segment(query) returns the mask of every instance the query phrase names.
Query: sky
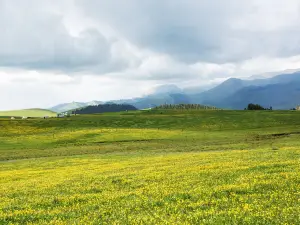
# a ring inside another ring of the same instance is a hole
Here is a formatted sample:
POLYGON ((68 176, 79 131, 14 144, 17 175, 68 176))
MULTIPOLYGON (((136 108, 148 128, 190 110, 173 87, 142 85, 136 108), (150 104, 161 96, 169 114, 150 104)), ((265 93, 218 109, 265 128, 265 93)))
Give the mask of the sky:
POLYGON ((257 74, 300 68, 300 0, 294 0, 226 0, 74 0, 0 0, 0 110, 41 107, 47 108, 63 102, 124 99, 143 95, 157 85, 175 84, 182 88, 192 86, 205 86, 226 80, 231 77, 246 77, 257 74))

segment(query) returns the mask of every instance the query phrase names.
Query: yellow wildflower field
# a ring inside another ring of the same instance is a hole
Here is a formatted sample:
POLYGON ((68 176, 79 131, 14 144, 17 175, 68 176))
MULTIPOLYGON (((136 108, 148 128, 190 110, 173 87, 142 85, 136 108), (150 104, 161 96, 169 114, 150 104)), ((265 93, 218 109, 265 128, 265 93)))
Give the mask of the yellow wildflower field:
MULTIPOLYGON (((37 120, 14 122, 0 119, 0 151, 1 155, 0 166, 0 224, 299 224, 300 217, 300 136, 294 123, 298 120, 300 114, 289 114, 288 121, 281 119, 281 112, 270 114, 272 118, 265 123, 240 128, 238 122, 232 125, 226 122, 228 117, 237 122, 236 116, 252 119, 249 114, 222 111, 217 114, 206 112, 182 115, 185 118, 162 115, 167 121, 160 120, 159 115, 139 115, 148 119, 143 122, 142 118, 127 117, 136 123, 128 122, 119 115, 80 116, 76 118, 61 120, 54 119, 46 121, 37 120), (224 124, 224 130, 210 126, 216 119, 224 124), (194 115, 194 126, 190 126, 189 122, 194 115), (177 122, 182 119, 187 121, 185 125, 177 122), (19 134, 16 130, 23 131, 23 135, 19 134), (112 126, 110 121, 118 125, 112 126)), ((262 112, 254 117, 266 117, 262 112)))

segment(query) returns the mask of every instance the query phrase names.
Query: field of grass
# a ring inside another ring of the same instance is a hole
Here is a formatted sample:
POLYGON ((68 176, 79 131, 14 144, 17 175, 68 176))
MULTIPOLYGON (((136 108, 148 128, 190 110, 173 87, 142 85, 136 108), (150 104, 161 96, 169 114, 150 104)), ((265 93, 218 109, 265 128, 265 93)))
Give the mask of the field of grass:
POLYGON ((121 113, 110 113, 98 115, 83 115, 66 118, 19 120, 0 119, 0 224, 300 224, 300 113, 293 111, 206 111, 190 110, 184 111, 162 110, 121 113))
POLYGON ((41 109, 23 109, 25 110, 20 110, 4 111, 0 111, 0 117, 36 117, 43 117, 45 116, 54 117, 58 114, 49 110, 41 109))

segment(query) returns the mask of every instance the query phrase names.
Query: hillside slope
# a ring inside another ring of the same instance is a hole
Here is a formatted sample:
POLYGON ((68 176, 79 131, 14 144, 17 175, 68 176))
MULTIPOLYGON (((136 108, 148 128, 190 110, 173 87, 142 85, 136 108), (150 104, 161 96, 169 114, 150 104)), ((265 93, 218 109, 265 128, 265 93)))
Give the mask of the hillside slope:
POLYGON ((25 110, 20 110, 4 111, 0 111, 0 116, 3 117, 37 117, 41 117, 46 116, 55 117, 57 114, 54 112, 49 110, 43 109, 23 109, 25 110))

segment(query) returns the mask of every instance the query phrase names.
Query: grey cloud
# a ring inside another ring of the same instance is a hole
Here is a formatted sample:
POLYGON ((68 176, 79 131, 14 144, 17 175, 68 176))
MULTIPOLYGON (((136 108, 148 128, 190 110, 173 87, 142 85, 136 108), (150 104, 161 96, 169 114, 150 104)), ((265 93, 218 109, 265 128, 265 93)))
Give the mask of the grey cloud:
POLYGON ((190 73, 184 68, 197 62, 220 64, 229 63, 240 63, 244 61, 262 56, 266 56, 272 58, 289 57, 300 54, 299 8, 300 2, 296 0, 291 0, 284 4, 282 0, 249 1, 231 0, 226 1, 220 0, 203 1, 197 0, 128 0, 124 1, 112 0, 67 0, 63 1, 29 0, 0 0, 0 28, 2 32, 0 36, 0 67, 14 67, 26 69, 61 71, 74 74, 88 73, 101 74, 116 72, 120 74, 125 74, 132 69, 132 74, 142 72, 139 68, 147 58, 156 55, 165 55, 182 65, 182 69, 167 68, 144 75, 138 79, 168 79, 172 77, 179 77, 194 76, 195 73, 190 73), (65 24, 66 12, 68 8, 76 9, 80 14, 79 21, 84 17, 93 22, 86 25, 82 32, 77 35, 72 35, 65 24), (140 51, 148 50, 152 53, 145 57, 134 53, 123 54, 119 50, 123 47, 120 40, 126 40, 140 51), (113 39, 108 36, 102 28, 103 24, 115 31, 113 39))
POLYGON ((24 5, 24 1, 19 1, 1 0, 0 11, 0 30, 2 31, 0 37, 0 67, 10 67, 28 69, 48 70, 72 72, 87 70, 94 70, 99 73, 116 70, 120 70, 128 66, 126 61, 114 61, 111 56, 111 50, 115 41, 107 39, 97 30, 92 28, 88 28, 75 37, 71 35, 64 25, 63 20, 63 14, 52 9, 48 10, 46 5, 41 4, 42 1, 36 1, 32 0, 28 1, 24 5))
POLYGON ((181 86, 202 85, 222 81, 229 77, 235 77, 263 73, 271 71, 300 68, 300 0, 250 0, 246 1, 238 0, 88 0, 0 0, 0 89, 5 95, 14 96, 3 100, 5 107, 34 107, 40 103, 48 105, 65 101, 86 101, 94 99, 102 99, 125 98, 142 94, 142 89, 147 89, 156 84, 175 83, 181 86), (20 71, 25 75, 15 76, 15 71, 20 71), (85 90, 84 94, 77 90, 85 90), (37 73, 31 76, 31 72, 37 73), (96 74, 101 76, 91 76, 96 74))
POLYGON ((140 46, 171 55, 177 59, 188 63, 198 61, 220 63, 241 61, 262 55, 267 55, 271 57, 290 56, 300 53, 299 45, 300 39, 299 24, 297 20, 297 14, 299 20, 299 1, 294 0, 284 3, 280 0, 250 1, 231 0, 227 1, 219 0, 204 1, 194 0, 166 0, 162 1, 156 0, 133 0, 121 1, 113 0, 109 1, 101 0, 77 0, 88 16, 97 20, 105 21, 124 35, 130 40, 140 46), (238 23, 244 23, 245 27, 233 26, 238 23), (292 12, 296 18, 288 19, 292 12), (273 30, 268 28, 278 26, 283 25, 273 30), (254 29, 259 27, 263 29, 254 29))
POLYGON ((86 11, 86 15, 108 23, 122 33, 130 40, 141 47, 151 48, 155 51, 170 54, 180 60, 189 61, 208 60, 216 57, 221 47, 222 41, 222 37, 227 31, 228 26, 223 18, 228 16, 231 12, 217 10, 225 5, 222 1, 210 1, 211 3, 203 1, 184 1, 178 0, 174 2, 169 0, 163 1, 154 1, 150 0, 140 1, 136 0, 122 1, 92 1, 80 1, 82 6, 86 11), (214 11, 219 14, 213 15, 214 11))

